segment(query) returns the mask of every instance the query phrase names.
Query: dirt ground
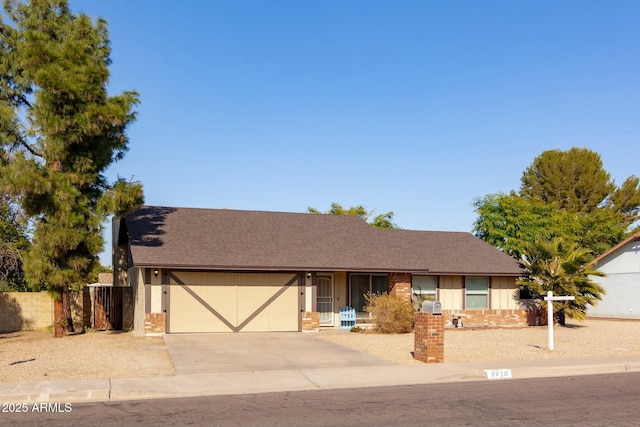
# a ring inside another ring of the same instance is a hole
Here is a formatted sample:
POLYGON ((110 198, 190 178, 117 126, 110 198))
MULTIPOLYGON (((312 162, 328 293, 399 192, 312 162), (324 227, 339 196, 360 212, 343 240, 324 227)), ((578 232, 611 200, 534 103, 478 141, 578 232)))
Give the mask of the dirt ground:
MULTIPOLYGON (((136 338, 129 332, 92 332, 55 339, 49 331, 24 331, 0 335, 0 382, 12 382, 160 376, 174 375, 175 371, 162 337, 136 338)), ((445 329, 445 363, 478 362, 492 360, 527 360, 578 357, 603 356, 640 355, 640 321, 594 320, 581 322, 569 321, 566 327, 555 327, 554 351, 548 351, 547 327, 533 327, 518 329, 445 329)), ((413 359, 413 334, 385 335, 334 330, 326 330, 310 334, 313 338, 327 340, 388 359, 396 363, 408 365, 421 363, 413 359)))

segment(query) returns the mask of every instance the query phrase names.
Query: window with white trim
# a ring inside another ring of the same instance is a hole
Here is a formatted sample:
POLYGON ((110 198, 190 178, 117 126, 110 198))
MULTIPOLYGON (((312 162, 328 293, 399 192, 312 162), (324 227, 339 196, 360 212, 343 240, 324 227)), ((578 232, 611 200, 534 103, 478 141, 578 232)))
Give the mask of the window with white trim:
POLYGON ((489 309, 489 277, 465 277, 465 309, 489 309))

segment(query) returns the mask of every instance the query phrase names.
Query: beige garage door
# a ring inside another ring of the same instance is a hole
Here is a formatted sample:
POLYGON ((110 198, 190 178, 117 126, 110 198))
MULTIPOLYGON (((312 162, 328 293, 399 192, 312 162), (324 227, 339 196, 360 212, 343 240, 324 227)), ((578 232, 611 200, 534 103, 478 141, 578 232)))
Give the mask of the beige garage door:
POLYGON ((167 300, 169 333, 200 332, 238 332, 299 331, 299 275, 290 273, 222 273, 184 272, 171 272, 167 300))

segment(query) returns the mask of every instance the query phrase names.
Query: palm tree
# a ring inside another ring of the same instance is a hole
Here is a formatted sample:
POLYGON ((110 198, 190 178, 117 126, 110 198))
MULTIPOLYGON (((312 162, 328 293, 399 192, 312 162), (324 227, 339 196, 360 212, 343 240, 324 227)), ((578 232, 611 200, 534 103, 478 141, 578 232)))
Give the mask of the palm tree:
POLYGON ((580 247, 575 243, 569 243, 558 237, 549 240, 538 236, 534 242, 525 245, 522 261, 530 276, 518 279, 518 285, 527 288, 533 293, 539 296, 546 295, 547 291, 552 291, 554 295, 566 295, 575 296, 575 301, 563 301, 553 302, 553 311, 559 313, 560 324, 564 324, 564 313, 581 322, 586 316, 587 305, 595 306, 605 293, 605 289, 591 280, 589 276, 604 276, 604 274, 592 268, 588 263, 592 258, 590 250, 580 247))

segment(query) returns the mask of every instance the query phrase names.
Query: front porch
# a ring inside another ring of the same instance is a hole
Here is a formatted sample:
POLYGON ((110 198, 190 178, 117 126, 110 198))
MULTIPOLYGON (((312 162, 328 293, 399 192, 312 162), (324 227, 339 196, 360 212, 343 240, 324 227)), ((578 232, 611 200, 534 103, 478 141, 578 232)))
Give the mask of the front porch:
POLYGON ((418 310, 424 297, 442 302, 445 328, 465 328, 523 327, 533 325, 531 313, 521 307, 515 285, 515 277, 448 276, 420 275, 404 272, 372 273, 348 272, 320 272, 307 274, 308 298, 306 307, 312 308, 301 313, 301 330, 310 331, 325 329, 340 329, 340 310, 344 307, 353 307, 355 311, 355 325, 365 329, 373 328, 374 322, 370 313, 365 311, 365 294, 387 292, 414 303, 414 309, 418 310))

